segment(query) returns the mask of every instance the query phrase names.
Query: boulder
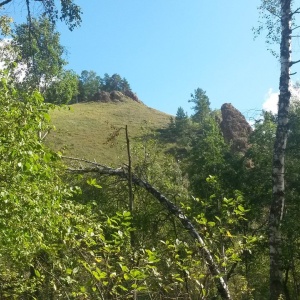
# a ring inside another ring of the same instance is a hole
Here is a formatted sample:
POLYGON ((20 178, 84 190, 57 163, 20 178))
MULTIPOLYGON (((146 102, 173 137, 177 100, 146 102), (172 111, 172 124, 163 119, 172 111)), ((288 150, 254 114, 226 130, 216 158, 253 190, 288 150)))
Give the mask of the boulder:
POLYGON ((118 91, 113 91, 110 93, 110 97, 111 101, 116 102, 125 100, 124 99, 124 94, 118 91))
POLYGON ((93 98, 93 101, 106 102, 104 103, 110 102, 110 94, 108 92, 102 91, 100 91, 96 93, 93 98))

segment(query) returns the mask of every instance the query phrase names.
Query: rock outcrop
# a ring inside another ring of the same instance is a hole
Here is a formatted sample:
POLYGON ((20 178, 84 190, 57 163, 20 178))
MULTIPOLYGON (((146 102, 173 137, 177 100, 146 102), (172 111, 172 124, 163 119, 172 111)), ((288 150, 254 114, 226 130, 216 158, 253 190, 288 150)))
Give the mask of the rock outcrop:
POLYGON ((232 151, 236 152, 245 153, 245 152, 249 146, 248 141, 249 136, 252 131, 252 128, 241 113, 229 103, 224 103, 221 108, 222 116, 222 120, 220 125, 225 141, 231 144, 232 151))
POLYGON ((95 101, 107 103, 110 102, 122 102, 129 98, 139 103, 141 103, 143 102, 139 100, 136 94, 131 91, 128 90, 123 93, 119 91, 114 91, 110 92, 100 91, 98 92, 94 95, 92 100, 95 101))
POLYGON ((135 93, 130 90, 126 90, 124 93, 124 95, 139 103, 143 103, 142 102, 135 93))
POLYGON ((106 103, 111 101, 110 97, 110 93, 104 91, 100 91, 95 94, 94 95, 92 100, 95 101, 103 102, 106 103))

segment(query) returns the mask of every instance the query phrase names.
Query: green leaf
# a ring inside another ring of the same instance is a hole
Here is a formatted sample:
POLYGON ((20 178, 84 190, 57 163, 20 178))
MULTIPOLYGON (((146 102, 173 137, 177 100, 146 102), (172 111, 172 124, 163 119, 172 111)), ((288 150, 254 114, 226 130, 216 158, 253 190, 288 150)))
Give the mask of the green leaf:
POLYGON ((67 275, 71 275, 72 273, 72 269, 68 269, 70 268, 66 269, 66 273, 67 275))
POLYGON ((101 186, 97 184, 97 182, 95 178, 91 178, 87 180, 87 184, 88 184, 96 188, 101 189, 102 187, 101 186))
POLYGON ((40 273, 36 268, 34 271, 36 277, 40 278, 41 277, 40 273))

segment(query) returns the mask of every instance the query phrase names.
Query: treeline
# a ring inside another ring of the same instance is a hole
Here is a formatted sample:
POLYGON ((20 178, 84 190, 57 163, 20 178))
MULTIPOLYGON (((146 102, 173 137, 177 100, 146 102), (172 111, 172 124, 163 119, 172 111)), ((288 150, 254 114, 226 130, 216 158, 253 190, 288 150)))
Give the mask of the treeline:
POLYGON ((95 73, 97 72, 92 71, 88 71, 84 70, 78 78, 78 93, 76 101, 81 102, 85 101, 98 100, 98 95, 102 92, 107 92, 109 93, 114 91, 118 91, 127 96, 131 98, 135 99, 137 98, 132 91, 129 83, 126 78, 122 78, 119 74, 114 74, 110 76, 106 73, 102 78, 95 73))

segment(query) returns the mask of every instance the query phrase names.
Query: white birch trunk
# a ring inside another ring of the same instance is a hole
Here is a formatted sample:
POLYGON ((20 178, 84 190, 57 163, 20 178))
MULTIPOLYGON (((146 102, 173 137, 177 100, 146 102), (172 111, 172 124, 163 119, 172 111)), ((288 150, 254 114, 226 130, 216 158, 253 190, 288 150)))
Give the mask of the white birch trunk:
POLYGON ((278 121, 276 134, 273 153, 273 168, 272 172, 273 184, 273 196, 270 209, 269 222, 269 244, 270 266, 270 300, 285 299, 284 291, 283 278, 282 274, 283 270, 283 266, 281 250, 282 246, 281 233, 281 221, 283 216, 285 200, 285 182, 284 178, 285 166, 285 151, 287 142, 288 126, 288 117, 291 95, 289 90, 290 80, 291 52, 291 0, 280 0, 281 10, 281 33, 280 56, 281 71, 280 72, 280 83, 279 88, 280 90, 278 106, 278 121))

